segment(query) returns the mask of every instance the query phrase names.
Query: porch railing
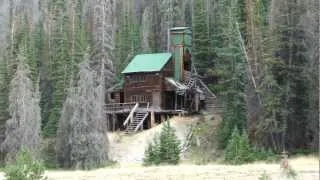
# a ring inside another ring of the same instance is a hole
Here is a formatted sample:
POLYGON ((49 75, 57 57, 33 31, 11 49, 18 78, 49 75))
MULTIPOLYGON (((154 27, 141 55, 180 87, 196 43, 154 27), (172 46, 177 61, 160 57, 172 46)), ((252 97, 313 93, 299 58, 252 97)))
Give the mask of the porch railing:
MULTIPOLYGON (((131 111, 135 106, 138 102, 132 102, 128 103, 116 103, 106 104, 105 107, 106 112, 110 112, 125 111, 131 111)), ((149 104, 148 102, 139 102, 139 108, 146 108, 150 105, 149 104)))

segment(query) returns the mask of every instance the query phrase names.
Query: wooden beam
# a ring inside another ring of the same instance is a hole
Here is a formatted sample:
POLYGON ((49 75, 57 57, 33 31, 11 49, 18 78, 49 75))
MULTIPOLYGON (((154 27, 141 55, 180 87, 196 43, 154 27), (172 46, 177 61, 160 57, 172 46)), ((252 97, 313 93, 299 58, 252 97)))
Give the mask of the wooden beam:
POLYGON ((165 122, 165 115, 163 114, 161 114, 161 123, 165 122))
POLYGON ((112 125, 113 123, 113 130, 112 131, 114 132, 116 128, 115 125, 116 127, 115 123, 117 118, 117 115, 115 114, 111 115, 113 116, 112 118, 113 122, 112 125))
POLYGON ((126 126, 128 124, 129 120, 132 122, 132 120, 134 113, 138 107, 139 105, 139 103, 136 103, 136 104, 129 114, 125 121, 124 120, 123 126, 126 126))
POLYGON ((175 91, 175 110, 177 110, 177 93, 175 91))
POLYGON ((151 111, 151 126, 150 124, 151 127, 149 128, 152 128, 156 126, 155 123, 155 115, 154 111, 151 111))

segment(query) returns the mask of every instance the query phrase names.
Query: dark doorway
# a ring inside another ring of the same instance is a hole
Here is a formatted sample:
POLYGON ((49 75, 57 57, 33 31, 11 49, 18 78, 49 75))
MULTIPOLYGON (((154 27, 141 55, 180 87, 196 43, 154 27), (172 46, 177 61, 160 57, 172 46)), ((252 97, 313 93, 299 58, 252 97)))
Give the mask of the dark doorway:
POLYGON ((124 92, 120 92, 120 103, 124 103, 124 92))

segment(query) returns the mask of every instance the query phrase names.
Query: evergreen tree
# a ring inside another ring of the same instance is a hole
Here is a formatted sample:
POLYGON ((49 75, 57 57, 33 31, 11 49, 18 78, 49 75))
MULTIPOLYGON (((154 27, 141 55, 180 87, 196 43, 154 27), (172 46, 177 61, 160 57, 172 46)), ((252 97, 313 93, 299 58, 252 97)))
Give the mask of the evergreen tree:
POLYGON ((160 134, 159 141, 159 155, 163 163, 174 164, 178 164, 180 159, 180 142, 177 138, 175 134, 175 129, 170 125, 170 121, 168 120, 165 124, 160 134))
POLYGON ((171 164, 178 164, 180 160, 180 142, 177 138, 175 134, 175 130, 174 128, 170 126, 170 122, 168 120, 164 125, 162 129, 159 137, 155 137, 154 142, 149 144, 148 147, 145 152, 144 164, 147 165, 159 165, 160 163, 171 164))
POLYGON ((274 13, 271 18, 269 29, 270 37, 266 37, 265 44, 267 57, 263 60, 266 68, 263 73, 265 78, 262 82, 265 109, 264 116, 260 122, 260 126, 259 130, 263 129, 268 129, 269 139, 264 139, 264 142, 272 141, 272 146, 275 150, 303 148, 307 146, 305 139, 307 139, 306 132, 308 121, 308 116, 307 109, 310 109, 308 101, 310 93, 309 84, 310 86, 310 77, 306 71, 309 58, 305 55, 308 48, 304 42, 305 36, 305 32, 301 30, 300 17, 305 12, 305 8, 303 4, 299 4, 293 1, 285 1, 270 5, 274 13))
POLYGON ((224 158, 226 162, 228 162, 232 164, 240 164, 245 163, 251 161, 251 151, 248 137, 246 133, 245 132, 241 135, 240 136, 239 130, 235 127, 229 141, 228 140, 228 144, 225 150, 224 158))
POLYGON ((8 95, 8 86, 7 86, 9 83, 8 66, 7 61, 5 56, 4 56, 0 58, 0 89, 1 87, 0 94, 0 111, 1 111, 0 116, 0 120, 2 123, 5 119, 6 120, 7 105, 8 95))
POLYGON ((138 21, 136 16, 132 10, 132 4, 128 3, 122 10, 121 16, 119 24, 120 24, 118 32, 116 34, 115 41, 116 47, 114 51, 115 53, 115 65, 117 76, 119 77, 121 72, 134 56, 141 51, 140 25, 139 27, 138 22, 138 21))
POLYGON ((223 122, 221 123, 217 133, 220 147, 225 149, 227 140, 228 140, 235 126, 241 131, 246 128, 246 111, 245 92, 247 84, 247 72, 243 53, 241 48, 241 44, 239 39, 238 24, 239 21, 237 13, 237 0, 232 0, 221 4, 221 11, 226 13, 221 20, 221 26, 222 30, 220 30, 219 39, 223 40, 220 47, 216 47, 217 58, 216 71, 219 77, 219 81, 216 86, 220 89, 219 94, 224 104, 223 118, 223 122))
MULTIPOLYGON (((9 101, 9 88, 8 84, 10 84, 9 80, 8 69, 7 61, 4 56, 2 57, 0 57, 0 135, 2 136, 0 139, 0 144, 2 143, 5 137, 5 124, 6 122, 9 118, 9 107, 8 109, 9 101)), ((2 162, 3 155, 1 155, 1 159, 0 159, 2 162)))
POLYGON ((52 99, 52 103, 51 110, 48 121, 44 126, 44 135, 51 137, 56 135, 57 126, 60 115, 61 110, 66 94, 66 90, 68 86, 70 81, 70 77, 69 68, 71 68, 69 47, 68 34, 68 18, 66 12, 66 2, 63 0, 58 0, 52 3, 53 8, 52 11, 56 24, 53 31, 53 38, 52 43, 53 53, 50 58, 51 58, 50 71, 50 78, 53 86, 52 99))
POLYGON ((194 2, 193 20, 192 24, 193 38, 192 51, 193 59, 195 63, 195 65, 200 75, 204 75, 208 73, 207 72, 208 68, 213 68, 214 64, 212 57, 212 55, 210 45, 210 39, 208 30, 208 26, 206 18, 206 13, 204 5, 204 0, 198 0, 194 2))

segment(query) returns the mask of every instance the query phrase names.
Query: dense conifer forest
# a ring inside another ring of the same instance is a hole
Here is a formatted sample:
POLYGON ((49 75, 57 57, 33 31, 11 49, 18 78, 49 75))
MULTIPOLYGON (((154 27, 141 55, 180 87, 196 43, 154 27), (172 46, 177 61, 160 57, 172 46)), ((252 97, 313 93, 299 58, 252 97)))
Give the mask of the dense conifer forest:
POLYGON ((20 150, 27 149, 35 157, 41 156, 40 147, 47 142, 49 147, 44 151, 49 160, 59 167, 87 169, 104 165, 107 160, 108 140, 106 134, 104 106, 105 102, 105 91, 121 80, 121 71, 136 54, 143 53, 167 52, 167 30, 172 27, 183 26, 191 27, 193 34, 192 58, 199 74, 203 80, 217 96, 219 105, 223 107, 222 122, 215 136, 209 138, 217 139, 220 150, 226 148, 234 130, 248 135, 250 143, 257 147, 271 150, 276 153, 286 150, 294 153, 302 150, 317 151, 319 144, 319 0, 314 0, 1 0, 0 5, 0 37, 1 41, 0 50, 0 133, 1 155, 3 162, 11 162, 20 150))

